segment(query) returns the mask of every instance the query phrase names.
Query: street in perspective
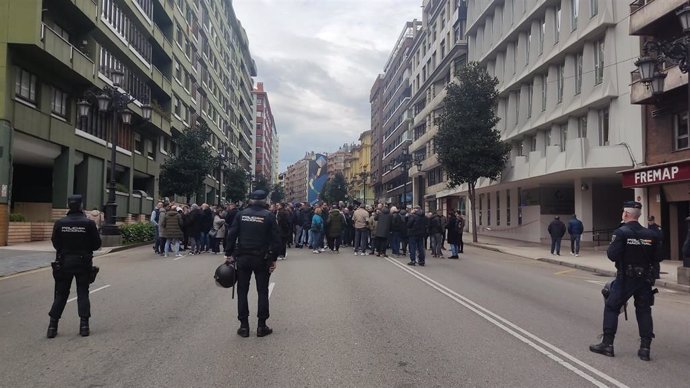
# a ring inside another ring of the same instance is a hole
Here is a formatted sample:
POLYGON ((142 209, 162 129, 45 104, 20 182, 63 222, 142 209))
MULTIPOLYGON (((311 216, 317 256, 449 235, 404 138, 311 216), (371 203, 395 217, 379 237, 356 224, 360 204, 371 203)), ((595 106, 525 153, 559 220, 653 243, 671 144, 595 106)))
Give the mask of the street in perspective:
POLYGON ((686 387, 690 336, 690 1, 679 0, 0 0, 0 387, 686 387))

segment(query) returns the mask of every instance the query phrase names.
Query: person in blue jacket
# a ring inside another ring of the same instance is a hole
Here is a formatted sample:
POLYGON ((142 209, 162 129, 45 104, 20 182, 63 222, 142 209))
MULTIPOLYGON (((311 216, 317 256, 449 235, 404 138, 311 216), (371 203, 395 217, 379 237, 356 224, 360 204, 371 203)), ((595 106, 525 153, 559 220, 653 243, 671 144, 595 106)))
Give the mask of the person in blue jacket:
POLYGON ((568 221, 567 229, 570 236, 571 244, 571 255, 579 256, 581 237, 584 228, 583 223, 579 220, 575 214, 574 214, 569 222, 568 221))

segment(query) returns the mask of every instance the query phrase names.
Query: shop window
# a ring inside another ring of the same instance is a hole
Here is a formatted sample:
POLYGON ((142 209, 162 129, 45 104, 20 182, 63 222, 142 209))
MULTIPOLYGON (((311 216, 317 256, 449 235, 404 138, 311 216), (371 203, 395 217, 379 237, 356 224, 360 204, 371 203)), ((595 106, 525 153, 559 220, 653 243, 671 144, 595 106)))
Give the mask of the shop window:
POLYGON ((690 148, 689 141, 689 134, 690 132, 688 126, 688 111, 682 113, 674 115, 674 150, 681 150, 690 148))

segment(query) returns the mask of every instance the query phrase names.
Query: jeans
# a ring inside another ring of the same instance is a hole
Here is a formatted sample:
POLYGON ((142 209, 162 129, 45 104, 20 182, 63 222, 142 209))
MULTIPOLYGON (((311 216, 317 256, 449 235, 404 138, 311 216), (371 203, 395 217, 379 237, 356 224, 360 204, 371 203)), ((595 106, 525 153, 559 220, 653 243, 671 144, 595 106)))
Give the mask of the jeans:
POLYGON ((365 253, 367 248, 369 236, 369 230, 366 228, 355 229, 355 251, 362 252, 360 253, 365 253))
POLYGON ((302 238, 301 234, 303 229, 301 225, 295 225, 295 232, 294 243, 296 246, 301 244, 302 238))
POLYGON ((179 254, 180 243, 179 239, 168 238, 167 240, 166 238, 165 248, 164 252, 167 257, 168 252, 174 252, 176 256, 178 254, 179 254))
POLYGON ((581 235, 579 234, 575 234, 570 236, 571 242, 571 253, 578 254, 579 254, 580 247, 581 235))
POLYGON ((318 231, 310 230, 310 244, 314 250, 318 249, 323 248, 323 233, 318 231))
POLYGON ((302 231, 302 245, 304 245, 310 247, 311 247, 312 242, 311 241, 311 230, 308 228, 303 228, 302 231))
POLYGON ((423 242, 423 237, 419 236, 409 236, 409 250, 411 262, 425 263, 425 252, 423 242))
POLYGON ((90 302, 89 298, 90 270, 77 273, 67 272, 61 270, 53 273, 55 281, 54 297, 54 301, 49 313, 49 316, 54 319, 60 319, 63 312, 69 296, 73 277, 76 279, 78 314, 80 318, 90 318, 90 302))
POLYGON ((208 232, 209 231, 205 232, 202 231, 200 237, 200 251, 206 251, 210 250, 210 241, 208 232))
POLYGON ((159 233, 159 225, 154 225, 155 236, 154 237, 154 250, 156 253, 160 253, 161 251, 161 243, 159 233))
POLYGON ((430 235, 431 239, 431 246, 432 254, 438 256, 442 255, 441 254, 441 250, 443 234, 441 233, 434 233, 430 235))
POLYGON ((454 257, 458 256, 458 245, 456 244, 450 244, 451 254, 454 257))
POLYGON ((603 324, 603 334, 615 335, 617 331, 618 319, 621 309, 624 304, 630 297, 634 297, 635 312, 638 325, 639 336, 644 339, 651 339, 654 337, 653 330, 653 322, 651 312, 651 307, 654 303, 654 296, 651 284, 644 278, 631 278, 619 274, 611 285, 609 297, 606 300, 605 304, 603 324))
POLYGON ((394 231, 390 233, 390 243, 392 252, 395 256, 400 254, 400 232, 396 231, 394 231))
POLYGON ((555 251, 559 256, 560 254, 561 242, 561 238, 551 237, 551 253, 552 255, 555 251))

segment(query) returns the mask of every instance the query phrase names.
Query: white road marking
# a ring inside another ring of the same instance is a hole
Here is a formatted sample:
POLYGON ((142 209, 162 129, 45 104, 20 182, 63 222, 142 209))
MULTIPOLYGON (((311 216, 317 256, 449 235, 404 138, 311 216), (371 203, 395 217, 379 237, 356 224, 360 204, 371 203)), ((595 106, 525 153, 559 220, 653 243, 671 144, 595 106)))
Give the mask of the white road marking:
POLYGON ((183 256, 176 257, 172 260, 174 261, 178 261, 177 260, 183 259, 189 256, 190 255, 181 255, 183 256))
POLYGON ((487 309, 430 278, 393 259, 387 258, 385 259, 448 297, 504 331, 528 345, 567 369, 571 371, 598 387, 607 387, 607 385, 596 379, 592 375, 596 375, 600 378, 618 387, 627 388, 625 384, 606 374, 594 368, 564 351, 487 309), (593 374, 588 374, 586 370, 593 374), (573 364, 579 365, 579 368, 573 364))
POLYGON ((593 280, 586 280, 586 282, 599 285, 603 285, 602 286, 606 284, 607 283, 603 281, 593 280))
MULTIPOLYGON (((104 289, 110 287, 109 283, 108 285, 103 286, 96 289, 90 291, 89 294, 92 294, 96 292, 104 289)), ((77 300, 77 297, 75 297, 68 300, 67 303, 77 300)))
POLYGON ((271 283, 270 283, 268 288, 269 292, 268 294, 269 296, 269 299, 275 286, 275 283, 273 282, 271 283))

